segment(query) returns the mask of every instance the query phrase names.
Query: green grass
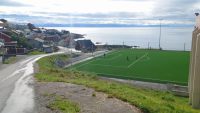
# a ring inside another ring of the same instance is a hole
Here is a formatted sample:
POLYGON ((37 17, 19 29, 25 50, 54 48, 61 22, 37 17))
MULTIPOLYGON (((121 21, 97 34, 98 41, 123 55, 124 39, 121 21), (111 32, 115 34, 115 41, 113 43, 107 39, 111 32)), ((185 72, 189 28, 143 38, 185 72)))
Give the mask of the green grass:
POLYGON ((66 99, 63 98, 59 96, 56 96, 54 101, 49 104, 48 107, 49 108, 53 110, 58 110, 62 112, 63 113, 77 113, 81 110, 80 109, 77 104, 71 102, 66 99))
POLYGON ((83 62, 79 64, 74 65, 73 68, 77 70, 82 71, 92 72, 102 76, 118 78, 126 79, 130 79, 146 81, 154 82, 167 83, 174 83, 183 85, 187 85, 188 80, 189 66, 189 52, 170 51, 150 50, 128 49, 122 49, 120 50, 116 50, 106 55, 106 57, 101 56, 91 60, 83 62), (128 55, 128 59, 127 61, 127 57, 128 55))
POLYGON ((10 57, 4 61, 4 64, 11 64, 16 62, 16 57, 10 57))
POLYGON ((36 55, 45 54, 47 53, 43 52, 35 50, 36 51, 32 51, 27 54, 29 55, 36 55))
POLYGON ((61 58, 64 56, 57 55, 59 56, 54 56, 42 58, 38 62, 40 70, 39 71, 36 75, 35 77, 36 77, 38 81, 47 82, 65 82, 77 84, 84 85, 88 87, 93 88, 97 91, 106 93, 108 94, 108 98, 110 98, 114 97, 120 99, 125 102, 127 102, 137 107, 146 113, 199 113, 200 111, 200 110, 196 110, 191 108, 192 107, 188 105, 188 98, 175 96, 168 92, 157 91, 144 89, 137 88, 126 84, 122 84, 113 82, 104 81, 99 79, 96 75, 89 73, 82 72, 70 70, 67 70, 56 67, 53 63, 53 59, 61 57, 61 58))

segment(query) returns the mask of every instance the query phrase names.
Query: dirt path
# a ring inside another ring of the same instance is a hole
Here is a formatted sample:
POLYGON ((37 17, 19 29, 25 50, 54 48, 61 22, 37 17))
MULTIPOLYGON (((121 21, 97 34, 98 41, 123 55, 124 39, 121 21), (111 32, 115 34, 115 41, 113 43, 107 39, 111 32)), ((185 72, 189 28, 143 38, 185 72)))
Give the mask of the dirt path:
POLYGON ((47 107, 49 103, 50 101, 51 103, 52 98, 47 96, 53 94, 61 96, 68 99, 69 100, 78 104, 79 105, 81 110, 80 113, 140 113, 142 112, 135 107, 115 98, 108 98, 108 96, 106 94, 94 91, 93 89, 85 87, 80 85, 76 85, 67 83, 44 83, 36 82, 35 84, 36 102, 38 103, 37 107, 38 109, 38 113, 57 113, 59 111, 52 111, 47 107))

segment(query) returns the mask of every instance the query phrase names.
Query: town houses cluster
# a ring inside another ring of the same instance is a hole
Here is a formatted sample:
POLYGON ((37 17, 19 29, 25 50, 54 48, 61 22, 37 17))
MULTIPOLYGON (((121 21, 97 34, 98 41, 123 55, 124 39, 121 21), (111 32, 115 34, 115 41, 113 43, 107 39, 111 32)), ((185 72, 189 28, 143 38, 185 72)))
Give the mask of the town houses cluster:
POLYGON ((54 52, 54 51, 57 46, 61 46, 71 48, 75 48, 79 50, 91 50, 91 48, 95 48, 94 44, 89 40, 86 40, 82 41, 87 43, 79 43, 79 41, 75 41, 75 40, 84 38, 84 35, 75 33, 70 33, 69 31, 65 30, 61 30, 61 31, 54 29, 50 29, 37 27, 33 24, 29 23, 25 24, 21 24, 12 22, 10 22, 4 19, 0 19, 0 53, 8 54, 12 55, 25 54, 30 51, 35 50, 36 50, 48 53, 54 52), (92 44, 87 45, 88 42, 92 44), (74 46, 78 45, 77 46, 77 47, 74 46))

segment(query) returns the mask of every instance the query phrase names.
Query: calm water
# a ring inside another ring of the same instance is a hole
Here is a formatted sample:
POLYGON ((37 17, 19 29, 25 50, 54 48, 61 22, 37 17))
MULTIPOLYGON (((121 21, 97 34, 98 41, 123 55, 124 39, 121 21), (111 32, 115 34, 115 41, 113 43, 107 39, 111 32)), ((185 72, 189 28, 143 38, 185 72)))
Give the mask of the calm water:
MULTIPOLYGON (((64 29, 71 31, 69 32, 77 33, 86 34, 86 39, 90 39, 94 42, 98 42, 110 44, 118 44, 122 45, 124 41, 124 44, 133 46, 135 45, 139 46, 143 48, 147 48, 149 43, 150 48, 158 48, 159 46, 159 27, 143 27, 123 28, 78 28, 60 27, 54 28, 60 30, 64 29)), ((191 43, 193 27, 162 27, 161 47, 164 49, 169 50, 184 50, 184 43, 185 45, 185 49, 190 51, 191 47, 191 43)))

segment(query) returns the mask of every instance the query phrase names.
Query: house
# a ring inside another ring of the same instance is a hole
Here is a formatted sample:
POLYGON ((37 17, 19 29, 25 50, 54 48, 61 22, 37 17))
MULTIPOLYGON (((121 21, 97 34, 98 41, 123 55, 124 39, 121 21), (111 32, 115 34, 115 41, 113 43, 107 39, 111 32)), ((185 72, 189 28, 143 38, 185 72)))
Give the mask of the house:
POLYGON ((54 29, 47 29, 45 33, 51 35, 61 34, 58 30, 54 29))
POLYGON ((43 51, 47 53, 51 53, 54 52, 53 47, 52 45, 43 45, 43 51))
POLYGON ((7 25, 7 20, 3 19, 0 19, 0 29, 4 29, 7 25))
POLYGON ((60 41, 61 37, 60 36, 56 34, 57 35, 50 35, 45 37, 44 40, 50 42, 52 42, 56 44, 60 41))
POLYGON ((4 45, 5 51, 5 55, 16 56, 17 52, 16 49, 17 45, 17 41, 13 41, 9 42, 5 42, 4 45))
POLYGON ((32 48, 39 49, 41 50, 43 47, 44 40, 43 40, 39 38, 34 38, 36 39, 29 38, 28 41, 28 43, 32 48))
POLYGON ((4 43, 0 41, 0 47, 1 49, 4 45, 4 43))
POLYGON ((3 29, 4 25, 4 24, 1 20, 0 22, 0 29, 3 29))
POLYGON ((11 37, 4 33, 0 32, 0 39, 4 41, 2 42, 11 42, 11 40, 12 42, 11 37))
POLYGON ((53 44, 51 42, 47 41, 44 40, 39 38, 34 38, 36 39, 28 39, 28 42, 31 47, 35 49, 37 49, 41 51, 43 51, 47 53, 52 53, 53 51, 53 44))
POLYGON ((81 50, 83 52, 90 52, 95 51, 96 47, 92 41, 90 40, 77 40, 75 45, 75 49, 77 50, 81 50))
POLYGON ((3 53, 3 49, 4 43, 0 41, 0 55, 4 54, 3 53))

